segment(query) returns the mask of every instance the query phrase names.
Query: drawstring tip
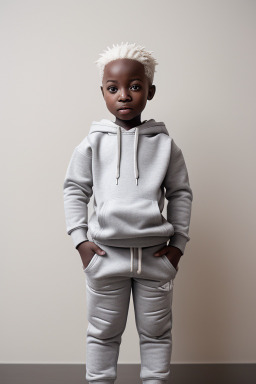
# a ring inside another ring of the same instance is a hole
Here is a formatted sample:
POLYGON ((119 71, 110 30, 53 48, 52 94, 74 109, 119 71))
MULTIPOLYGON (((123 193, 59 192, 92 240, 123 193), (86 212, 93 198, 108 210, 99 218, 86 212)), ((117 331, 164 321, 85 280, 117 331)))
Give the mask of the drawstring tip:
POLYGON ((136 185, 138 185, 138 178, 136 178, 136 185))
POLYGON ((132 247, 130 247, 131 257, 131 265, 130 272, 133 272, 133 263, 134 251, 132 247))
POLYGON ((118 185, 118 178, 116 178, 116 185, 118 185))
POLYGON ((139 247, 138 250, 138 265, 137 274, 141 274, 142 260, 142 248, 139 247))
MULTIPOLYGON (((138 258, 138 265, 137 274, 141 274, 142 266, 141 259, 142 261, 142 248, 138 248, 138 253, 139 251, 138 258)), ((130 246, 131 262, 131 266, 130 270, 132 273, 133 269, 133 264, 134 254, 135 248, 131 247, 130 246)))

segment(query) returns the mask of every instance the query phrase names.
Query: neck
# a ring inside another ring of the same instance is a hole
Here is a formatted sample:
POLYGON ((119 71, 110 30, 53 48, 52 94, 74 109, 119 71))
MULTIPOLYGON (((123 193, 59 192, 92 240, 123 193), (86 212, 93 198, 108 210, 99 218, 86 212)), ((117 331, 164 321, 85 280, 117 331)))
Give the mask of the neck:
POLYGON ((118 118, 116 118, 115 123, 116 124, 128 130, 137 126, 141 125, 141 115, 138 116, 131 120, 126 121, 118 118))

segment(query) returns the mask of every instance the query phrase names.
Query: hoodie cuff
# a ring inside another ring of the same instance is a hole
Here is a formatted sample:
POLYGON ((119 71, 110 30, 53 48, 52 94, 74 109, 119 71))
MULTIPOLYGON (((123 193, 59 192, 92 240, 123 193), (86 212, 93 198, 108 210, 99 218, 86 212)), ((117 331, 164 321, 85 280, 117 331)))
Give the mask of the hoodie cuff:
POLYGON ((87 234, 87 229, 85 228, 80 228, 73 230, 70 234, 74 244, 75 248, 81 243, 85 241, 88 241, 87 234))
POLYGON ((168 245, 177 247, 178 248, 179 248, 183 256, 185 249, 186 245, 189 240, 184 236, 180 234, 174 234, 170 239, 168 245))

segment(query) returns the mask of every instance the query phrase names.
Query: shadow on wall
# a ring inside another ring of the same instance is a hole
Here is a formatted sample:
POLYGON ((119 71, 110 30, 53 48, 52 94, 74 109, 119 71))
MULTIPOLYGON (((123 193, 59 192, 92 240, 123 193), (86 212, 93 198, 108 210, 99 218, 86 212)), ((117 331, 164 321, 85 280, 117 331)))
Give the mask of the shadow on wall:
MULTIPOLYGON (((203 362, 230 362, 230 356, 234 356, 234 350, 238 344, 237 335, 241 335, 243 327, 238 318, 239 308, 239 286, 241 282, 239 275, 230 264, 232 257, 231 250, 225 238, 225 220, 220 221, 218 227, 211 227, 216 220, 209 224, 209 212, 197 219, 196 207, 194 202, 192 216, 194 224, 190 232, 191 239, 187 246, 186 253, 180 263, 180 271, 176 278, 176 292, 178 291, 174 297, 175 310, 174 315, 174 361, 176 356, 178 361, 203 362), (187 280, 191 285, 191 290, 187 290, 187 280)), ((241 321, 244 316, 241 314, 241 321)))

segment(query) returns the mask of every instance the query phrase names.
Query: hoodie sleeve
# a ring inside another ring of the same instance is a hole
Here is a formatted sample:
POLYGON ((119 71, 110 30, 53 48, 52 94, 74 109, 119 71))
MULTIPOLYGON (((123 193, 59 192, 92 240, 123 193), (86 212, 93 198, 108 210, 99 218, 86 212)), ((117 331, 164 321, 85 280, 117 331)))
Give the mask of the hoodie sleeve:
POLYGON ((75 248, 82 242, 88 240, 87 236, 88 226, 88 204, 93 193, 92 186, 93 188, 92 165, 92 152, 87 137, 75 149, 71 157, 66 173, 63 187, 64 203, 64 208, 66 223, 66 228, 68 235, 71 235, 75 248))
POLYGON ((193 196, 189 183, 189 178, 184 158, 181 150, 172 139, 171 148, 171 154, 168 169, 164 181, 164 186, 166 190, 166 194, 165 196, 168 201, 167 206, 167 221, 173 225, 174 229, 174 234, 170 239, 168 244, 179 248, 184 255, 186 243, 191 239, 188 235, 189 229, 193 196))

